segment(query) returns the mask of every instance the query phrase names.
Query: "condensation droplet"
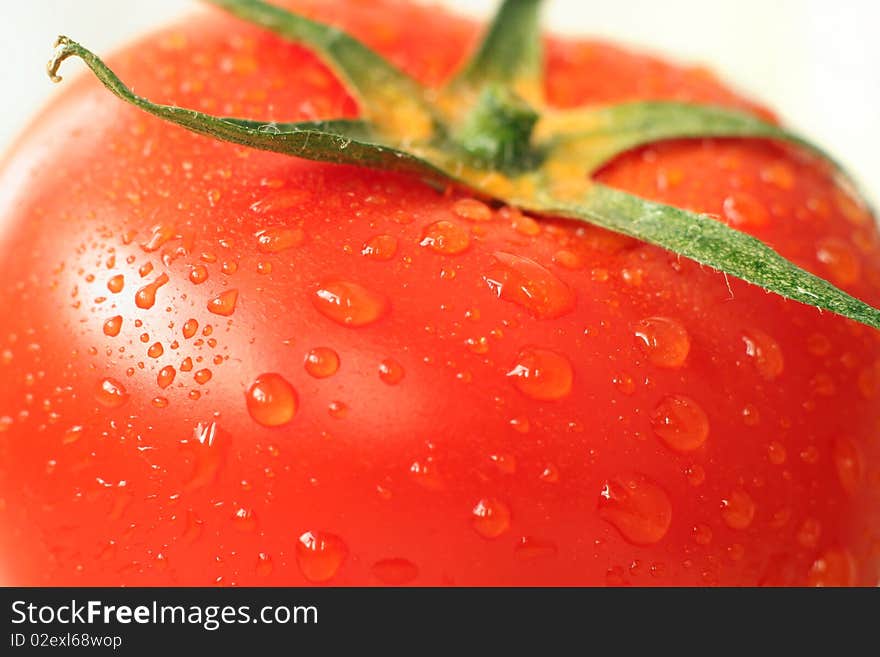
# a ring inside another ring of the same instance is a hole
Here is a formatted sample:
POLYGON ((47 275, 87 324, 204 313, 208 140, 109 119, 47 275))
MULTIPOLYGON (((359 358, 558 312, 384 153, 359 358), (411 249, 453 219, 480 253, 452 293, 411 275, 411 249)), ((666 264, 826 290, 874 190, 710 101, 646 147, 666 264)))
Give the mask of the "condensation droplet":
POLYGON ((857 570, 856 563, 851 554, 845 549, 832 548, 826 551, 812 563, 807 576, 807 582, 809 586, 818 587, 850 587, 855 585, 857 581, 857 570))
POLYGON ((534 399, 545 401, 559 400, 569 395, 572 389, 573 381, 573 372, 571 364, 565 357, 553 351, 540 348, 526 348, 520 352, 512 368, 507 372, 507 376, 512 378, 514 384, 520 392, 534 399))
POLYGON ((207 308, 211 313, 222 316, 231 316, 235 311, 236 305, 238 298, 238 289, 231 289, 223 292, 211 299, 207 304, 207 308))
POLYGON ((162 367, 157 376, 157 383, 160 388, 164 389, 170 386, 173 382, 176 375, 176 369, 172 366, 169 365, 162 367))
POLYGON ((95 399, 102 405, 108 408, 117 408, 125 404, 129 397, 124 386, 118 380, 108 377, 101 380, 98 384, 95 391, 95 399))
POLYGON ((397 385, 404 379, 405 372, 402 366, 395 359, 387 358, 380 363, 378 368, 380 380, 389 385, 397 385))
POLYGON ((724 521, 731 529, 742 530, 750 526, 754 518, 756 510, 755 504, 751 496, 745 491, 741 489, 737 489, 732 491, 728 497, 722 500, 721 509, 721 514, 724 521))
POLYGON ((283 226, 279 226, 258 231, 256 234, 257 240, 257 250, 263 253, 277 253, 292 248, 300 246, 305 242, 305 232, 300 228, 292 228, 283 226))
POLYGON ((574 291, 551 271, 534 261, 523 257, 497 251, 493 256, 494 262, 483 275, 483 279, 489 287, 499 298, 516 304, 526 309, 532 315, 539 318, 557 318, 571 311, 575 305, 574 291))
POLYGON ((492 220, 492 210, 484 203, 476 199, 468 198, 463 198, 456 201, 452 206, 452 210, 458 217, 475 222, 485 222, 492 220))
POLYGON ((257 377, 247 390, 246 397, 248 412, 255 421, 263 426, 272 427, 284 425, 292 420, 298 410, 298 400, 296 392, 289 382, 278 373, 266 373, 257 377))
POLYGON ((558 547, 554 542, 530 536, 524 536, 519 539, 514 549, 516 558, 523 560, 530 560, 554 558, 558 553, 558 547))
POLYGON ((117 315, 107 319, 103 325, 103 333, 110 337, 115 337, 120 333, 123 322, 123 319, 121 315, 117 315))
POLYGON ((348 551, 347 547, 340 537, 325 532, 307 531, 300 536, 296 544, 296 556, 298 567, 305 578, 312 582, 324 582, 333 578, 337 573, 346 558, 348 551))
POLYGON ((509 529, 511 517, 509 508, 502 502, 493 498, 481 498, 472 509, 472 523, 475 530, 483 537, 489 539, 497 538, 509 529))
POLYGON ((388 308, 388 303, 385 297, 356 283, 345 281, 329 281, 322 284, 312 297, 313 305, 322 315, 343 326, 358 327, 374 323, 384 315, 388 308))
POLYGON ((397 251, 398 247, 398 242, 397 238, 390 235, 382 234, 373 237, 366 242, 361 251, 362 255, 370 259, 380 261, 387 261, 393 258, 397 251))
POLYGON ((767 380, 773 380, 779 377, 784 369, 784 360, 781 348, 776 340, 761 331, 755 330, 746 331, 743 337, 747 356, 753 359, 755 367, 761 376, 767 380))
POLYGON ((833 449, 833 458, 838 478, 842 486, 847 493, 854 494, 860 486, 862 481, 864 468, 861 453, 856 444, 847 438, 840 437, 834 440, 833 449))
POLYGON ((635 334, 640 345, 653 365, 665 368, 678 368, 684 365, 689 353, 691 343, 689 334, 682 324, 674 319, 663 317, 650 317, 640 321, 635 328, 635 334))
POLYGON ((194 319, 189 319, 184 323, 182 331, 184 338, 188 339, 194 336, 198 329, 198 321, 194 319))
POLYGON ((428 248, 437 253, 447 255, 454 255, 462 253, 468 249, 470 241, 468 234, 462 227, 452 221, 441 220, 428 225, 423 232, 420 245, 428 248))
POLYGON ((140 288, 135 294, 135 303, 138 308, 145 309, 151 309, 155 303, 157 291, 169 281, 167 274, 162 273, 156 280, 140 288))
POLYGON ((607 480, 599 496, 598 511, 599 515, 617 529, 626 541, 637 545, 645 545, 657 543, 666 535, 672 520, 672 504, 666 491, 643 475, 633 474, 607 480))
POLYGON ((691 398, 679 395, 671 395, 663 398, 654 409, 651 420, 652 429, 670 449, 681 452, 689 452, 698 449, 704 445, 709 435, 709 421, 705 412, 699 404, 691 398))
POLYGON ((318 347, 311 350, 306 354, 304 366, 306 370, 311 376, 321 379, 329 377, 336 373, 340 364, 340 360, 338 355, 333 349, 326 347, 318 347))
POLYGON ((107 285, 108 290, 113 293, 117 293, 121 292, 124 288, 124 277, 121 273, 117 275, 115 275, 108 280, 107 285))
POLYGON ((418 567, 410 561, 400 558, 392 558, 388 559, 383 559, 373 564, 371 570, 375 577, 385 584, 394 586, 398 586, 410 583, 418 577, 419 571, 418 567))
POLYGON ((151 358, 158 358, 163 355, 164 349, 161 343, 157 342, 148 347, 147 355, 151 358))

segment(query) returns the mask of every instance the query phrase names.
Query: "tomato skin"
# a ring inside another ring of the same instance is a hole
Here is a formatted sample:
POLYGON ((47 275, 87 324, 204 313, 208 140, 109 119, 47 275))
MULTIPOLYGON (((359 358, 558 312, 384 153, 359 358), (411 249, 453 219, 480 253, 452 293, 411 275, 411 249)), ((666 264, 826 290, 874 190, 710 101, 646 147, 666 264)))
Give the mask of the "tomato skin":
MULTIPOLYGON (((880 339, 875 331, 763 292, 660 250, 592 228, 549 219, 536 223, 509 210, 486 213, 457 193, 442 194, 402 177, 252 151, 198 137, 144 116, 84 77, 71 82, 25 133, 0 169, 0 404, 0 584, 174 585, 386 584, 615 585, 877 584, 880 537, 880 339), (267 373, 280 376, 296 394, 273 379, 273 395, 295 405, 253 419, 252 386, 267 373), (355 327, 333 319, 317 292, 344 289, 356 300, 355 327), (304 367, 308 353, 333 350, 339 370, 318 378, 304 367), (451 225, 455 248, 439 247, 434 233, 451 225), (499 267, 514 262, 514 272, 498 292, 499 267), (540 279, 541 301, 521 290, 540 279)), ((876 305, 880 300, 880 243, 870 215, 835 187, 823 165, 782 147, 751 141, 668 142, 622 156, 598 175, 604 182, 662 201, 717 215, 768 242, 786 256, 876 305)), ((312 54, 213 11, 158 33, 108 60, 124 81, 153 100, 229 115, 290 120, 356 115, 355 103, 312 54)), ((648 97, 693 100, 749 107, 701 71, 686 70, 601 44, 552 41, 548 51, 548 94, 560 106, 648 97)), ((476 40, 475 26, 432 10, 387 0, 380 3, 295 3, 317 17, 337 21, 425 82, 440 83, 476 40)))

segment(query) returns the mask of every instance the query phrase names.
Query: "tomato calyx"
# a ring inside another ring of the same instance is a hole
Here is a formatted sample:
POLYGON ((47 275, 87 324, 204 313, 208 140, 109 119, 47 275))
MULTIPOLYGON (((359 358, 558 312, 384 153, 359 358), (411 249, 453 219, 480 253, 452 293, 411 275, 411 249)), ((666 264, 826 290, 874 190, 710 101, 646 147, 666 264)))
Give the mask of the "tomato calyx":
POLYGON ((705 215, 654 202, 602 185, 589 176, 627 150, 663 140, 713 137, 770 139, 791 144, 826 162, 855 203, 865 206, 838 164, 829 155, 791 131, 742 111, 690 103, 650 101, 566 110, 552 109, 544 100, 539 16, 540 0, 504 0, 476 52, 451 81, 439 90, 428 90, 371 49, 340 30, 257 0, 208 0, 231 14, 312 48, 349 88, 360 106, 361 119, 278 123, 214 116, 183 108, 156 104, 134 94, 96 55, 67 37, 60 37, 47 72, 57 82, 59 65, 72 55, 81 58, 111 93, 149 113, 203 135, 251 147, 319 161, 348 164, 405 173, 441 187, 458 185, 490 199, 539 215, 560 217, 590 223, 661 247, 785 297, 833 312, 880 330, 880 311, 790 262, 763 242, 705 215))

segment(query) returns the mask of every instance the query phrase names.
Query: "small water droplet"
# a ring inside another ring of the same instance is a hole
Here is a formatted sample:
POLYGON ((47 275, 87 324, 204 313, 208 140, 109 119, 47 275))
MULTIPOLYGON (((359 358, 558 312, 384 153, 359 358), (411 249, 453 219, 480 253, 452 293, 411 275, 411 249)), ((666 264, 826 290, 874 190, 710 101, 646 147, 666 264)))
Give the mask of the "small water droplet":
POLYGON ((117 408, 125 404, 129 397, 124 386, 118 380, 108 377, 98 382, 95 392, 95 399, 102 405, 108 408, 117 408))
POLYGON ((428 225, 424 230, 420 245, 428 248, 437 253, 448 255, 454 255, 462 253, 469 248, 470 239, 466 231, 456 223, 450 221, 442 220, 428 225))
POLYGON ((155 251, 174 237, 176 231, 173 225, 169 224, 160 224, 153 227, 149 239, 141 244, 144 251, 149 252, 155 251))
POLYGON ((296 555, 298 567, 305 578, 312 582, 324 582, 333 578, 336 574, 347 556, 348 550, 342 539, 337 536, 325 532, 307 531, 300 536, 296 545, 296 555))
POLYGON ((453 213, 459 217, 474 222, 486 222, 492 219, 492 209, 484 203, 476 199, 470 198, 463 198, 458 200, 453 204, 452 209, 453 213))
POLYGON ((117 315, 107 319, 103 325, 103 333, 110 337, 115 337, 120 333, 123 322, 123 319, 121 315, 117 315))
POLYGON ((309 351, 306 355, 304 364, 307 372, 312 376, 320 379, 329 377, 336 373, 340 364, 340 360, 338 355, 333 349, 326 347, 318 347, 309 351))
POLYGON ((551 271, 534 261, 523 257, 497 251, 494 255, 494 262, 482 277, 489 287, 499 298, 520 305, 537 318, 557 318, 571 311, 575 304, 575 295, 569 287, 551 271))
POLYGON ((278 373, 266 373, 257 377, 246 393, 247 408, 252 418, 258 423, 264 426, 271 427, 284 425, 292 420, 298 410, 298 400, 296 392, 289 382, 278 373))
POLYGON ((233 512, 232 519, 232 525, 237 531, 248 532, 252 531, 256 528, 257 522, 255 514, 250 508, 243 507, 239 507, 233 512))
POLYGON ((710 544, 713 537, 713 533, 710 527, 705 524, 699 524, 695 526, 692 529, 694 541, 699 545, 705 546, 710 544))
POLYGON ((514 384, 520 392, 534 399, 545 401, 559 400, 570 394, 573 383, 573 372, 571 364, 565 357, 555 352, 546 349, 530 347, 522 350, 519 354, 511 370, 507 371, 507 376, 512 378, 514 384))
POLYGON ((329 281, 322 284, 312 298, 313 305, 322 315, 343 326, 358 327, 374 323, 384 315, 388 308, 388 303, 385 297, 356 283, 345 281, 329 281))
POLYGON ((381 234, 373 237, 364 243, 361 253, 366 257, 373 260, 382 261, 387 261, 394 257, 398 248, 398 242, 397 238, 390 235, 381 234))
POLYGON ((838 238, 827 238, 820 241, 817 245, 816 258, 824 264, 834 282, 844 286, 851 285, 857 282, 861 275, 861 263, 859 257, 851 246, 843 240, 838 238))
POLYGON ((67 429, 62 437, 62 444, 66 445, 71 444, 77 441, 82 437, 84 428, 80 425, 76 425, 67 429))
POLYGON ((472 523, 475 530, 482 536, 488 539, 496 538, 506 532, 510 526, 511 516, 509 508, 502 502, 493 498, 481 498, 472 509, 472 523))
POLYGON ((338 401, 332 401, 328 406, 328 412, 331 417, 338 419, 342 419, 346 417, 348 413, 348 406, 344 402, 338 401))
POLYGON ((147 355, 151 358, 158 358, 163 355, 164 349, 161 343, 157 342, 148 347, 147 355))
POLYGON ((514 549, 516 558, 523 560, 529 560, 553 558, 557 556, 558 550, 557 546, 554 542, 543 539, 530 536, 524 536, 519 539, 514 549))
POLYGON ((198 285, 207 281, 209 276, 207 268, 203 265, 199 264, 192 267, 189 274, 189 280, 194 284, 198 285))
POLYGON ((442 478, 439 473, 433 458, 429 456, 423 460, 414 462, 410 465, 409 470, 410 475, 414 481, 427 490, 437 491, 444 489, 444 483, 442 478))
POLYGON ((305 232, 300 228, 293 228, 282 226, 278 226, 256 232, 257 242, 257 250, 263 253, 277 253, 292 248, 300 246, 305 242, 305 232))
POLYGON ((188 372, 192 370, 193 366, 193 362, 191 357, 186 357, 181 363, 180 370, 184 372, 188 372))
POLYGON ((194 373, 194 378, 196 382, 203 385, 209 381, 212 377, 212 373, 210 369, 200 369, 194 373))
POLYGON ((755 367, 761 376, 767 380, 773 380, 780 376, 784 369, 784 360, 781 348, 777 341, 762 331, 752 329, 743 335, 747 356, 753 359, 755 367))
POLYGON ((640 474, 632 474, 607 480, 599 496, 598 510, 600 517, 612 524, 628 542, 638 545, 645 545, 659 542, 667 534, 672 518, 672 506, 668 495, 661 487, 640 474))
POLYGON ((172 366, 169 365, 162 368, 157 375, 157 383, 160 388, 164 389, 171 385, 176 375, 176 369, 172 366))
POLYGON ((691 398, 679 395, 672 395, 663 398, 655 408, 651 420, 652 428, 656 435, 661 438, 668 447, 678 452, 689 452, 701 448, 709 436, 709 420, 701 406, 691 398))
POLYGON ((394 586, 400 586, 411 582, 417 578, 419 573, 418 567, 410 561, 400 558, 391 558, 378 561, 371 567, 372 573, 383 583, 394 586))
POLYGON ((814 548, 818 543, 822 529, 821 524, 814 518, 806 518, 798 529, 796 535, 797 540, 800 545, 806 548, 814 548))
POLYGON ((182 331, 184 338, 188 339, 194 336, 198 329, 198 324, 197 320, 193 319, 189 319, 184 323, 182 331))
POLYGON ((211 299, 207 304, 207 308, 211 313, 223 316, 231 316, 235 311, 236 305, 238 298, 238 289, 231 289, 223 292, 211 299))
POLYGON ((688 332, 681 323, 673 319, 665 317, 652 317, 641 320, 636 326, 635 333, 640 345, 653 365, 665 368, 678 368, 684 365, 690 350, 690 338, 688 332))
POLYGON ((754 518, 756 509, 755 504, 751 496, 745 491, 741 489, 737 489, 732 491, 726 499, 722 500, 721 509, 721 514, 724 521, 731 529, 742 530, 750 526, 754 518))
POLYGON ((779 441, 771 441, 768 445, 767 449, 768 451, 768 458, 769 462, 775 465, 782 465, 786 460, 786 449, 779 441))

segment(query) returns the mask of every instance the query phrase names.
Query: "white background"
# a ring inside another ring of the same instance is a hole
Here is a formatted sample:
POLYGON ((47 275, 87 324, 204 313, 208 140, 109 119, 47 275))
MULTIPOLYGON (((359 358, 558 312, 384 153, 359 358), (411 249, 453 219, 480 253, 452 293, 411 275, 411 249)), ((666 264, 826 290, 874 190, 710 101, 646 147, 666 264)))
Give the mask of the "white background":
MULTIPOLYGON (((875 202, 880 201, 880 36, 880 1, 863 0, 547 0, 546 24, 558 32, 601 36, 692 63, 707 64, 730 83, 778 111, 787 122, 831 150, 849 167, 875 202)), ((101 53, 170 18, 197 9, 198 3, 191 0, 32 0, 25 2, 0 0, 0 81, 0 152, 25 125, 29 116, 55 92, 43 70, 55 35, 65 33, 101 53)), ((479 17, 487 15, 495 3, 491 0, 445 0, 439 3, 479 17)))

